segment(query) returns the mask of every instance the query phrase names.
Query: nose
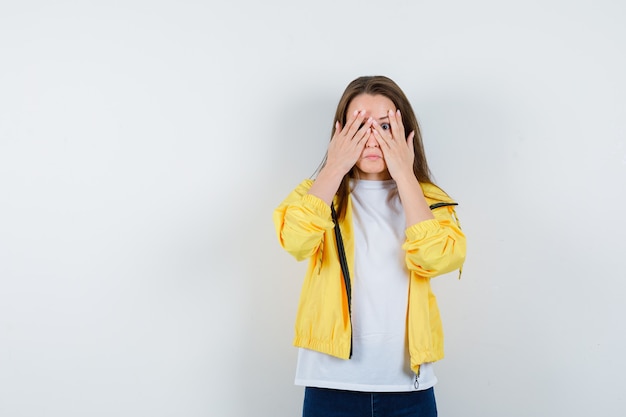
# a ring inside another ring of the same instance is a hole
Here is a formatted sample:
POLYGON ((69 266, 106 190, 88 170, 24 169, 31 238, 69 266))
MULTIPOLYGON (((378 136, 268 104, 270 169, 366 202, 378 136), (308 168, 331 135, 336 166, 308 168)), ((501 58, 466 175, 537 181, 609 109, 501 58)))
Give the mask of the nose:
POLYGON ((373 134, 372 130, 370 129, 366 143, 366 147, 371 148, 379 147, 379 145, 373 134))

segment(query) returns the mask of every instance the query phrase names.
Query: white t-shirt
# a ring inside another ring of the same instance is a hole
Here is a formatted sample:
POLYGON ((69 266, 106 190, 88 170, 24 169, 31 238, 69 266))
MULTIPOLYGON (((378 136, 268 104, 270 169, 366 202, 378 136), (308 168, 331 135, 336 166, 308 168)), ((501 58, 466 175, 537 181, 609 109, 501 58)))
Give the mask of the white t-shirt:
POLYGON ((345 360, 301 347, 299 351, 295 383, 304 386, 371 392, 395 392, 428 389, 436 384, 432 363, 422 364, 417 385, 415 380, 416 375, 411 371, 406 333, 409 283, 409 273, 404 262, 405 252, 401 247, 405 239, 406 223, 395 180, 380 181, 352 180, 352 200, 355 244, 355 263, 352 281, 352 310, 353 354, 351 359, 345 360))

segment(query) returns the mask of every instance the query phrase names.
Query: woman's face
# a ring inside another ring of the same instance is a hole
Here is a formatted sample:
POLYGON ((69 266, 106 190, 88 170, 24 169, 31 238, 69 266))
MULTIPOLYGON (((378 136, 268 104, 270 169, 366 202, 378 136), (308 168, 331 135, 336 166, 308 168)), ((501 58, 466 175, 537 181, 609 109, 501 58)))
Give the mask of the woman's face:
MULTIPOLYGON (((358 173, 358 178, 368 180, 384 180, 391 179, 380 146, 371 131, 367 138, 366 144, 356 164, 356 169, 358 173)), ((362 110, 366 112, 366 116, 374 118, 383 128, 389 129, 388 110, 397 111, 394 103, 388 98, 382 95, 361 94, 352 99, 348 107, 346 114, 352 114, 358 110, 362 110)))

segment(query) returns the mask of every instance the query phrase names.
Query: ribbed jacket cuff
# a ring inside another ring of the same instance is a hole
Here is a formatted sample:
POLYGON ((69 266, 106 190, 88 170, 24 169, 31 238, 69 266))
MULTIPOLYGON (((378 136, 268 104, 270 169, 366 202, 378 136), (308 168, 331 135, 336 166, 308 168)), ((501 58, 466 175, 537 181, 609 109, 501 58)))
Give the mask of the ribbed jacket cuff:
POLYGON ((328 204, 318 197, 311 194, 305 194, 302 198, 302 202, 303 206, 309 209, 321 217, 331 218, 331 210, 328 204))
POLYGON ((435 232, 442 227, 437 219, 430 219, 415 224, 406 229, 406 235, 409 240, 418 240, 424 237, 433 232, 435 232))

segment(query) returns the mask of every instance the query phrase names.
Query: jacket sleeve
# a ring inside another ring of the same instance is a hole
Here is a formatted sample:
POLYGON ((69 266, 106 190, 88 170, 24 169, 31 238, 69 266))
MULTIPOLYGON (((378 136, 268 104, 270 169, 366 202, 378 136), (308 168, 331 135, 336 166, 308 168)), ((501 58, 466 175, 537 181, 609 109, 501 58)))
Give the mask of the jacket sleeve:
POLYGON ((466 253, 466 239, 464 234, 461 230, 452 205, 433 209, 434 219, 423 221, 407 228, 406 233, 406 240, 402 247, 406 252, 406 264, 409 270, 424 278, 430 278, 450 272, 461 268, 464 262, 466 253))
POLYGON ((280 245, 299 261, 312 257, 322 246, 324 234, 333 228, 334 224, 332 220, 330 207, 321 199, 307 193, 312 184, 312 180, 305 180, 274 210, 273 219, 280 245))

